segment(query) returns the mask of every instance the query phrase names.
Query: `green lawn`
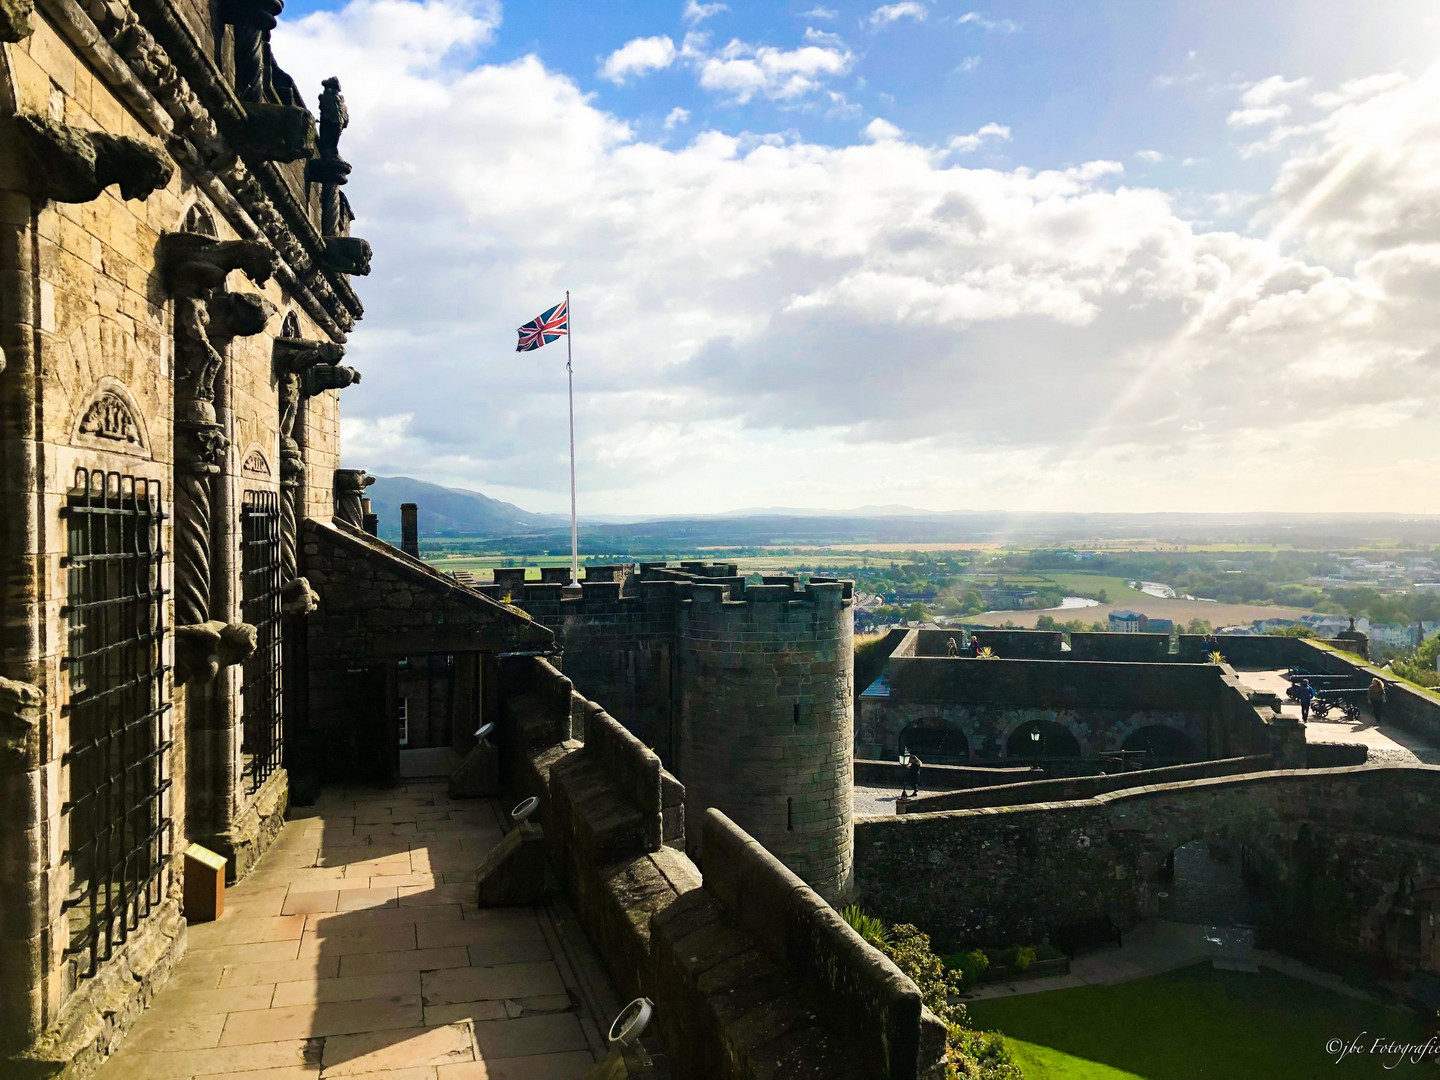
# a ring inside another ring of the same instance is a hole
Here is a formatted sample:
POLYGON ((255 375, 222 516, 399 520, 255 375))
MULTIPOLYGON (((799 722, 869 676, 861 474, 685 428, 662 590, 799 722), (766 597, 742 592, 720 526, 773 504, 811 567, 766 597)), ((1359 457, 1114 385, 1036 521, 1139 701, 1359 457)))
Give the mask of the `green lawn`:
POLYGON ((1332 1040, 1356 1041, 1372 1052, 1376 1038, 1418 1045, 1427 1039, 1422 1024, 1411 1014, 1358 1001, 1263 969, 1259 975, 1216 971, 1206 963, 1148 979, 1104 987, 1088 987, 974 1002, 968 1006, 975 1027, 1004 1032, 1028 1080, 1345 1080, 1349 1078, 1435 1075, 1434 1064, 1396 1063, 1396 1054, 1354 1053, 1337 1063, 1338 1052, 1326 1052, 1332 1040))

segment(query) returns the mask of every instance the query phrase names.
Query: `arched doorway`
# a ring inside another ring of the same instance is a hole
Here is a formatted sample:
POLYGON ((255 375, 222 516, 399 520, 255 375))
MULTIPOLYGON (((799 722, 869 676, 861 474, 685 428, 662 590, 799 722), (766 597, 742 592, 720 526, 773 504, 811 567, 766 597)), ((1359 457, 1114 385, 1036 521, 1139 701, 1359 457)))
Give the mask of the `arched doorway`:
POLYGON ((1161 870, 1158 895, 1160 918, 1172 921, 1226 927, 1263 928, 1270 923, 1271 911, 1261 874, 1244 845, 1234 840, 1199 838, 1179 846, 1170 854, 1161 870))
POLYGON ((939 764, 963 764, 969 761, 969 743, 964 733, 946 725, 945 721, 936 718, 916 721, 906 726, 900 733, 898 743, 901 752, 912 751, 926 763, 939 764))
POLYGON ((1065 726, 1052 721, 1036 720, 1020 725, 1010 735, 1007 741, 1006 753, 1008 757, 1034 758, 1081 757, 1081 747, 1076 737, 1065 726))
POLYGON ((1147 725, 1134 730, 1122 741, 1121 750, 1128 754, 1141 754, 1146 755, 1145 766, 1161 766, 1198 761, 1200 755, 1191 739, 1181 731, 1165 725, 1147 725))

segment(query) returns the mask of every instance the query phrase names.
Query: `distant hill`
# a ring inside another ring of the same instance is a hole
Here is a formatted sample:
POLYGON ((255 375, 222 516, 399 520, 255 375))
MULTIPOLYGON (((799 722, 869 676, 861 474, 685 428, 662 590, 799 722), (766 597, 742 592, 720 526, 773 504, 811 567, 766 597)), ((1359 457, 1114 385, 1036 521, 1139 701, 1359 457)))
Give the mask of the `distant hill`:
POLYGON ((396 540, 400 535, 400 505, 413 501, 419 507, 419 529, 422 537, 501 536, 515 535, 568 523, 568 517, 530 512, 509 503, 490 498, 478 492, 445 487, 404 476, 398 477, 378 477, 368 491, 374 512, 378 515, 380 536, 396 540))

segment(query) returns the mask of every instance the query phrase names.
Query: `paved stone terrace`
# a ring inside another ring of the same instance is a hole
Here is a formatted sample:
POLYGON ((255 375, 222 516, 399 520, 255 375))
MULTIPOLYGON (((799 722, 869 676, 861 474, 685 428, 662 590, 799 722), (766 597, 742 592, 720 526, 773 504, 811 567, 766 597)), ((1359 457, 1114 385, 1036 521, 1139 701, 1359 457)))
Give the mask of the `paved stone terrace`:
POLYGON ((472 876, 481 857, 501 836, 499 808, 488 801, 451 801, 442 783, 413 782, 396 789, 326 791, 315 808, 298 809, 252 875, 229 891, 222 919, 190 927, 187 953, 155 1003, 99 1073, 99 1080, 183 1080, 220 1075, 247 1080, 330 1078, 385 1080, 562 1080, 584 1077, 603 1046, 597 1009, 609 1006, 614 990, 597 987, 594 963, 577 952, 564 916, 542 908, 477 909, 472 876))

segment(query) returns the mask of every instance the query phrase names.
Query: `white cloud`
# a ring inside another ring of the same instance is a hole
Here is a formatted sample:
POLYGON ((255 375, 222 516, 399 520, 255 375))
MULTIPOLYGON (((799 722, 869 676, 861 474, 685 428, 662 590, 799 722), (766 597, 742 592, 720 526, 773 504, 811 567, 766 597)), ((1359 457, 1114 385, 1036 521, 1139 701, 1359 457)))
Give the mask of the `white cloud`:
POLYGON ((1282 98, 1291 95, 1307 86, 1309 81, 1306 77, 1287 81, 1283 76, 1274 75, 1248 85, 1240 97, 1241 104, 1248 108, 1257 109, 1273 105, 1282 98))
POLYGON ((836 18, 838 13, 833 9, 828 8, 821 6, 816 6, 802 13, 802 17, 807 18, 832 19, 836 18))
POLYGON ((1258 126, 1276 122, 1286 117, 1290 111, 1290 106, 1283 104, 1270 106, 1240 109, 1232 111, 1227 117, 1227 122, 1230 126, 1240 128, 1258 126))
POLYGON ((690 111, 682 107, 676 106, 670 110, 664 121, 664 129, 670 130, 689 121, 691 116, 690 111))
POLYGON ((710 3, 700 3, 695 0, 687 0, 683 13, 684 21, 694 24, 718 14, 729 10, 728 5, 720 2, 710 3))
POLYGON ((1165 156, 1162 152, 1151 149, 1143 149, 1136 151, 1135 156, 1144 161, 1151 163, 1158 163, 1164 160, 1165 156))
POLYGON ((1019 24, 1008 18, 990 18, 974 11, 970 11, 959 16, 953 21, 958 25, 976 25, 986 30, 1004 33, 1017 33, 1021 28, 1019 24))
POLYGON ((624 83, 630 76, 647 74, 652 71, 667 68, 677 57, 677 48, 669 36, 656 36, 631 40, 608 56, 599 70, 599 76, 618 85, 624 83))
POLYGON ((955 70, 962 73, 969 72, 977 68, 982 63, 982 59, 979 55, 966 56, 957 66, 955 70))
POLYGON ((872 11, 867 20, 870 25, 876 27, 883 26, 907 18, 923 22, 928 16, 928 10, 924 4, 913 0, 900 0, 900 2, 883 5, 872 11))
POLYGON ((717 53, 704 57, 698 63, 699 83, 703 88, 723 94, 738 103, 745 103, 757 95, 780 101, 797 99, 819 88, 826 79, 844 74, 850 69, 854 56, 842 48, 807 45, 789 51, 768 45, 753 46, 737 39, 730 42, 717 53))
POLYGON ((882 118, 874 118, 863 130, 864 137, 873 142, 877 142, 898 139, 903 135, 903 131, 897 126, 882 118))
POLYGON ((953 137, 948 144, 950 150, 962 153, 973 152, 990 140, 1009 141, 1011 137, 1011 129, 1007 126, 992 122, 983 125, 973 133, 953 137))
MULTIPOLYGON (((1265 506, 1438 509, 1412 478, 1440 468, 1427 410, 1440 388, 1440 188, 1440 107, 1430 85, 1406 79, 1339 100, 1293 141, 1266 202, 1243 230, 1207 230, 1184 218, 1165 192, 1114 182, 1119 164, 1093 161, 1070 169, 978 168, 897 132, 853 146, 830 146, 790 134, 702 131, 675 148, 647 140, 535 57, 462 66, 455 50, 482 47, 495 27, 462 5, 385 0, 283 22, 275 34, 276 55, 306 89, 335 72, 345 84, 353 118, 341 149, 355 167, 347 190, 375 254, 375 275, 355 282, 370 311, 351 337, 348 356, 366 379, 345 395, 345 462, 475 487, 538 509, 569 508, 564 354, 551 349, 515 358, 513 328, 572 289, 581 513, 671 511, 776 503, 843 506, 869 501, 958 506, 1216 509, 1265 506), (1336 442, 1407 447, 1404 466, 1334 453, 1336 442), (1325 485, 1313 485, 1315 461, 1326 462, 1325 485)), ((763 78, 750 92, 783 86, 793 71, 763 78)), ((1000 124, 972 134, 1000 141, 1000 124)))

